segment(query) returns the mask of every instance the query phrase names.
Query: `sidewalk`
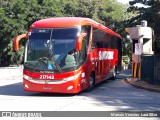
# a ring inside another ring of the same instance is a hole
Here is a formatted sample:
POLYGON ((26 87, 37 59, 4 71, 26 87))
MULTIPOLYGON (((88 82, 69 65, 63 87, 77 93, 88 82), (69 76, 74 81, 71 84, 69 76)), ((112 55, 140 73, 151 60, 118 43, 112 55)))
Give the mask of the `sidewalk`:
POLYGON ((126 78, 125 81, 130 84, 136 87, 148 90, 153 91, 160 92, 160 86, 153 85, 141 80, 138 80, 138 78, 126 78))
POLYGON ((0 80, 13 80, 22 79, 23 73, 23 67, 21 66, 17 67, 0 67, 0 80))

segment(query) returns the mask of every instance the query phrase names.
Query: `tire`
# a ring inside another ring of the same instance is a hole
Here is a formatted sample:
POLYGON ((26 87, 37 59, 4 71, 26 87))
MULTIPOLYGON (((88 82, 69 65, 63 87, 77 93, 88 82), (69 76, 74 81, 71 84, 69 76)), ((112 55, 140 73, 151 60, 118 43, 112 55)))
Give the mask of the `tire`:
POLYGON ((92 91, 94 89, 95 85, 95 77, 94 73, 92 73, 89 79, 89 87, 85 90, 88 92, 92 91))

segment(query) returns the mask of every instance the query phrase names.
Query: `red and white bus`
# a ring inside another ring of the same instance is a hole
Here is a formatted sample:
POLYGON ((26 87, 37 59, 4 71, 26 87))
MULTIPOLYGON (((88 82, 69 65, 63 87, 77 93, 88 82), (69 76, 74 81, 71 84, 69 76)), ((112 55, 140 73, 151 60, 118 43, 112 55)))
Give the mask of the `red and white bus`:
POLYGON ((116 74, 116 70, 117 66, 121 64, 121 36, 103 25, 92 20, 88 18, 74 17, 60 17, 58 18, 50 18, 37 21, 32 24, 28 33, 17 36, 14 41, 14 46, 16 51, 20 50, 19 49, 19 42, 22 38, 26 38, 25 53, 24 61, 23 84, 24 90, 28 91, 41 92, 68 93, 77 93, 83 90, 87 90, 90 91, 94 88, 96 84, 101 82, 109 78, 115 78, 116 74))

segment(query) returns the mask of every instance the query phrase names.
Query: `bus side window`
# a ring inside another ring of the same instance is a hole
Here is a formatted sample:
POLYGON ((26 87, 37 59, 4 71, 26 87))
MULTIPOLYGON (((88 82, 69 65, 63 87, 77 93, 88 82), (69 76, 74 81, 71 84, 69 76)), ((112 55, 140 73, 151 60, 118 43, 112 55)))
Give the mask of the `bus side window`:
POLYGON ((82 45, 82 50, 80 51, 79 58, 80 63, 84 63, 82 62, 86 61, 88 48, 90 37, 90 33, 91 27, 88 25, 84 25, 86 26, 82 26, 81 31, 81 33, 87 33, 87 35, 83 38, 82 45))
POLYGON ((91 26, 87 25, 83 26, 82 25, 81 32, 82 33, 87 33, 87 36, 83 39, 86 40, 87 40, 87 47, 89 44, 90 36, 91 26))
POLYGON ((96 49, 96 43, 93 41, 92 40, 91 51, 95 49, 96 49))
POLYGON ((85 36, 84 39, 82 42, 82 48, 79 54, 79 59, 80 63, 82 63, 86 60, 87 56, 87 41, 85 36))

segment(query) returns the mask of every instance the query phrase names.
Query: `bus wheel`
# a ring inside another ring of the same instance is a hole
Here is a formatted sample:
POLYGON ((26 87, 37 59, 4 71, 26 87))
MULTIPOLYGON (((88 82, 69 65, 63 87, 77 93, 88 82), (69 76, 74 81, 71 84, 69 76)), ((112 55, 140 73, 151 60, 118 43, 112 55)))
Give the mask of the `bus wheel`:
POLYGON ((95 86, 95 77, 94 73, 92 73, 89 79, 89 86, 86 91, 88 92, 93 90, 95 86))
POLYGON ((117 70, 115 66, 112 71, 112 75, 111 79, 114 80, 116 79, 117 70))

